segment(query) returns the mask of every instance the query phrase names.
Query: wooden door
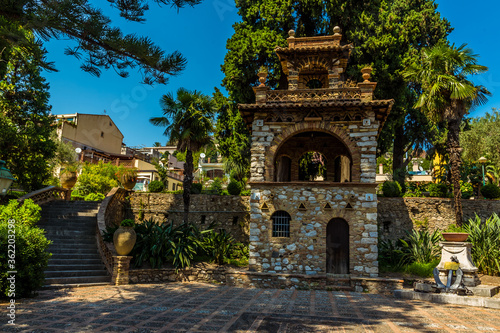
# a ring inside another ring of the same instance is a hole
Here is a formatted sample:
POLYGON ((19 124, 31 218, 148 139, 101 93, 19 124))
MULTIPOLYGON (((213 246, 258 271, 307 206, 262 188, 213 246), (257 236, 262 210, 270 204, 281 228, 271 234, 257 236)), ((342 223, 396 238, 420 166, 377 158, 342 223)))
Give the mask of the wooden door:
POLYGON ((349 227, 347 222, 341 218, 335 218, 329 221, 327 226, 326 249, 326 272, 334 274, 349 274, 349 227))

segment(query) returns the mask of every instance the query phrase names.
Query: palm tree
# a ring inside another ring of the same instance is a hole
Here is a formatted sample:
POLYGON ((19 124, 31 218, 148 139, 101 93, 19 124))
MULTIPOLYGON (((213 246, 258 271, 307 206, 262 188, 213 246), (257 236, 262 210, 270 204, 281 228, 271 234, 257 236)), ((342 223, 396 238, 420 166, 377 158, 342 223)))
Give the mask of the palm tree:
POLYGON ((160 102, 163 112, 163 117, 151 117, 150 121, 153 125, 165 127, 164 135, 169 138, 169 144, 176 143, 178 152, 186 152, 186 160, 184 166, 183 194, 184 210, 184 223, 188 223, 191 186, 193 179, 193 153, 198 151, 207 144, 211 142, 211 134, 213 131, 213 121, 215 112, 212 101, 209 97, 196 91, 190 91, 184 88, 178 88, 175 100, 171 92, 163 96, 160 102))
POLYGON ((459 47, 451 46, 442 43, 430 48, 423 49, 419 61, 411 65, 403 72, 403 76, 410 81, 420 86, 422 91, 415 107, 422 108, 434 121, 443 121, 446 125, 448 130, 447 139, 447 148, 449 155, 454 196, 456 225, 462 225, 462 212, 460 182, 461 149, 459 140, 460 126, 463 119, 471 107, 484 104, 487 100, 486 96, 490 94, 484 87, 475 85, 467 78, 471 75, 482 73, 488 70, 487 66, 477 65, 477 57, 465 44, 459 47))

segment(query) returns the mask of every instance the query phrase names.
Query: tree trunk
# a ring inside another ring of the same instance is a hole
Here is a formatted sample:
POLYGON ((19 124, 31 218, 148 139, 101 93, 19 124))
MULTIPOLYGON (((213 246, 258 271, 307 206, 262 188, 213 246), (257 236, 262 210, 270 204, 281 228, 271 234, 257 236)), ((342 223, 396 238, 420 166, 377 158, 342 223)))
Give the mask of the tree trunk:
POLYGON ((462 205, 461 198, 460 177, 461 153, 462 149, 460 146, 459 136, 460 132, 460 127, 461 119, 453 119, 448 121, 448 134, 447 136, 448 142, 447 142, 451 175, 451 179, 453 187, 454 202, 455 216, 455 222, 457 226, 461 226, 463 221, 462 205))
POLYGON ((184 213, 183 220, 187 224, 189 220, 189 211, 190 203, 191 187, 193 179, 193 158, 191 150, 187 149, 186 154, 186 161, 184 165, 183 196, 184 209, 184 213))
POLYGON ((404 129, 402 125, 395 128, 393 151, 393 180, 396 181, 404 188, 406 172, 405 173, 404 158, 404 129))

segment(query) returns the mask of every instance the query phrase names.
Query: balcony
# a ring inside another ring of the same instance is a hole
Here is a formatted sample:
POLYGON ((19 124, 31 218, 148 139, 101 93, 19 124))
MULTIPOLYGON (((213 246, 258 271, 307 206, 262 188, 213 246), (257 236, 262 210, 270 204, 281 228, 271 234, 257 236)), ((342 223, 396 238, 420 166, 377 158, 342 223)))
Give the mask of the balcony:
POLYGON ((343 87, 341 88, 319 89, 280 90, 268 90, 266 93, 266 103, 277 103, 300 102, 319 102, 340 101, 338 100, 347 101, 352 100, 361 101, 361 89, 358 87, 343 87))

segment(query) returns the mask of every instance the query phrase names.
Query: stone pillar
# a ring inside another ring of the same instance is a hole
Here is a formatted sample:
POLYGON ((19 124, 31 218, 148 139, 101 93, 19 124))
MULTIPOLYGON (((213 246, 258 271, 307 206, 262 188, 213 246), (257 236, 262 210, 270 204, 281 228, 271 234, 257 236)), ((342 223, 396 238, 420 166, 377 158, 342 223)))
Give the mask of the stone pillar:
POLYGON ((439 243, 442 248, 441 260, 437 267, 440 273, 439 275, 442 282, 446 283, 448 272, 445 268, 445 262, 452 262, 451 256, 456 256, 459 262, 460 268, 464 272, 463 279, 464 285, 468 287, 474 287, 480 284, 480 280, 477 273, 478 268, 474 264, 472 261, 471 252, 472 244, 468 242, 454 242, 444 241, 439 243))
POLYGON ((125 285, 129 284, 129 272, 130 262, 133 256, 113 256, 113 264, 112 283, 116 285, 125 285))

